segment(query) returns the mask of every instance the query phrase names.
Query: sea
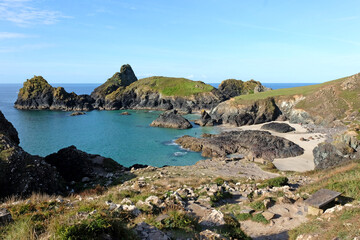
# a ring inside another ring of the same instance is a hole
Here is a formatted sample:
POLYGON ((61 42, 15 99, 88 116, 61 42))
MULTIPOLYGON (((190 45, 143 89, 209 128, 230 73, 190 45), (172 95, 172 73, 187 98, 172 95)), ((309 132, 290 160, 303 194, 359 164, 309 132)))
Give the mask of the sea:
MULTIPOLYGON (((160 111, 138 110, 127 110, 132 115, 120 115, 123 110, 105 111, 94 110, 79 116, 70 116, 70 112, 58 111, 18 110, 13 107, 22 84, 0 84, 0 109, 8 120, 12 123, 19 133, 20 145, 24 150, 34 155, 46 156, 68 146, 73 145, 83 151, 108 157, 127 167, 136 164, 143 164, 160 167, 166 165, 179 166, 192 165, 203 158, 200 153, 190 151, 183 149, 173 142, 178 138, 184 135, 199 137, 204 133, 210 133, 215 134, 221 132, 219 127, 200 127, 193 124, 193 128, 184 130, 150 127, 150 123, 159 115, 160 111)), ((51 84, 56 87, 61 86, 67 91, 79 94, 90 94, 99 84, 51 84)), ((311 83, 264 83, 265 86, 274 89, 311 85, 311 83)), ((190 120, 200 118, 195 113, 184 116, 190 120)), ((211 83, 216 89, 220 83, 211 83)))

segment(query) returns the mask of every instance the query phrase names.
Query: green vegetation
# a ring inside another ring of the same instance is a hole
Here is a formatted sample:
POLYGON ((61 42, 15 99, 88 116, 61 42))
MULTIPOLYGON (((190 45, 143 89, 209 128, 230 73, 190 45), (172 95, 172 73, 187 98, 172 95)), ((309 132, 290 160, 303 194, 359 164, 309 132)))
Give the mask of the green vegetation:
POLYGON ((266 210, 266 208, 263 202, 264 201, 258 200, 260 201, 255 201, 249 204, 250 207, 255 210, 260 211, 266 210))
POLYGON ((279 89, 262 92, 252 95, 243 95, 235 97, 235 98, 239 103, 243 100, 254 100, 265 99, 271 97, 289 96, 300 95, 306 96, 311 94, 323 87, 331 84, 338 83, 347 78, 342 78, 335 80, 331 81, 320 84, 298 87, 279 89))
POLYGON ((214 182, 219 186, 223 185, 225 181, 223 178, 219 177, 214 180, 214 182))
POLYGON ((127 90, 136 88, 139 90, 144 92, 149 91, 155 91, 160 93, 166 96, 182 96, 182 97, 194 95, 199 93, 203 93, 210 92, 215 88, 210 85, 206 84, 200 81, 193 81, 188 79, 182 78, 177 78, 163 77, 157 76, 155 77, 145 78, 135 82, 130 85, 127 90))
POLYGON ((289 239, 294 240, 301 234, 312 234, 316 233, 318 239, 337 239, 335 238, 344 239, 354 239, 355 237, 360 235, 360 228, 359 230, 360 222, 360 217, 359 219, 360 212, 360 208, 350 209, 346 210, 336 213, 334 217, 329 221, 325 221, 321 219, 313 217, 311 220, 305 223, 294 229, 289 231, 289 239))
POLYGON ((63 225, 58 228, 56 234, 59 239, 67 240, 70 239, 78 240, 87 239, 93 240, 100 239, 103 234, 112 234, 110 235, 122 239, 125 235, 127 239, 137 239, 134 233, 127 228, 124 224, 122 219, 116 218, 111 218, 104 214, 98 214, 94 215, 91 215, 85 219, 79 221, 75 223, 67 225, 63 225))
POLYGON ((288 184, 288 178, 286 177, 281 176, 279 177, 273 178, 265 180, 262 184, 257 187, 262 188, 271 187, 269 188, 276 187, 280 187, 288 184))
POLYGON ((259 223, 268 224, 269 222, 261 213, 257 213, 259 214, 255 214, 252 218, 252 221, 259 222, 259 223))
POLYGON ((223 192, 217 191, 219 192, 214 193, 214 195, 210 196, 210 202, 212 206, 215 206, 216 204, 217 203, 224 199, 227 199, 232 198, 232 194, 228 192, 223 192))
POLYGON ((24 100, 35 97, 43 93, 47 92, 51 92, 53 91, 53 87, 41 76, 34 76, 33 78, 29 79, 25 82, 24 82, 23 86, 24 87, 19 90, 19 97, 23 99, 24 100))
POLYGON ((169 211, 171 212, 167 212, 168 217, 159 222, 157 222, 154 224, 157 228, 162 229, 180 229, 189 232, 195 231, 198 227, 198 223, 196 219, 193 217, 181 211, 169 211))
POLYGON ((300 193, 305 192, 312 194, 318 190, 324 188, 340 192, 342 192, 344 197, 352 198, 360 201, 360 162, 353 162, 351 164, 336 168, 332 170, 316 172, 315 175, 318 179, 317 181, 309 185, 302 187, 298 190, 300 193))

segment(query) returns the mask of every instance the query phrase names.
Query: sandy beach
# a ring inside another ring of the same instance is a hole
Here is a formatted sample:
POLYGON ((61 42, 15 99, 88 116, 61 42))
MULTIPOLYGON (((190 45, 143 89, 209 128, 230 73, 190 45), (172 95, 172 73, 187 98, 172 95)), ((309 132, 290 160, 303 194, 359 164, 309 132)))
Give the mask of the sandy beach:
MULTIPOLYGON (((290 171, 303 172, 307 171, 314 170, 314 159, 312 151, 317 145, 325 140, 325 135, 318 133, 311 133, 305 128, 299 124, 293 124, 286 121, 281 123, 286 123, 295 128, 295 131, 287 133, 281 133, 270 131, 273 135, 285 138, 297 144, 304 149, 304 154, 296 157, 285 158, 281 158, 274 159, 273 163, 279 170, 286 171, 290 171), (299 139, 305 139, 308 141, 303 141, 299 139)), ((222 127, 224 131, 235 130, 261 130, 262 124, 253 125, 238 127, 222 127)))

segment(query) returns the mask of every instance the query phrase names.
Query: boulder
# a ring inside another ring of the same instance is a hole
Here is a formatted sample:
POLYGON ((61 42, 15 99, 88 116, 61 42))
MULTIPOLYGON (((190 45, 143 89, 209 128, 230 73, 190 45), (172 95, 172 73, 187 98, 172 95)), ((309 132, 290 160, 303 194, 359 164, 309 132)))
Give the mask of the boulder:
POLYGON ((221 103, 213 109, 211 110, 210 114, 214 120, 215 119, 217 123, 228 124, 238 126, 257 124, 273 121, 277 119, 281 114, 280 110, 276 104, 274 98, 269 98, 252 101, 243 103, 241 102, 238 103, 236 98, 221 103))
POLYGON ((226 224, 226 223, 224 219, 224 214, 221 212, 217 210, 213 209, 210 214, 204 216, 200 221, 200 225, 207 226, 207 227, 222 226, 226 224))
POLYGON ((270 123, 265 124, 260 128, 263 130, 268 130, 277 132, 281 133, 285 133, 295 131, 295 128, 291 127, 289 124, 285 123, 272 122, 270 123))
POLYGON ((321 143, 316 147, 313 150, 315 169, 325 169, 333 167, 344 163, 351 160, 351 155, 348 154, 343 152, 343 149, 340 149, 336 146, 330 143, 324 142, 326 143, 321 143))
POLYGON ((186 135, 174 141, 184 148, 189 149, 193 151, 202 152, 202 156, 207 157, 225 157, 230 154, 239 154, 250 155, 256 158, 261 158, 265 160, 272 160, 275 158, 284 158, 298 156, 304 153, 304 149, 292 142, 282 137, 274 136, 270 133, 265 131, 251 130, 247 130, 243 131, 236 131, 224 132, 217 135, 214 135, 209 138, 197 138, 186 135))
POLYGON ((257 93, 258 92, 263 92, 271 89, 265 87, 259 82, 254 80, 250 80, 246 82, 245 82, 241 80, 231 79, 227 79, 229 80, 224 80, 218 87, 219 91, 223 94, 226 99, 232 98, 240 95, 257 93))
POLYGON ((5 225, 13 221, 11 213, 5 208, 0 208, 0 226, 3 225, 5 225))
POLYGON ((75 116, 84 115, 87 113, 83 112, 74 112, 69 115, 71 116, 75 116))
POLYGON ((204 110, 201 111, 201 115, 200 119, 194 121, 195 124, 202 126, 214 126, 214 125, 216 121, 213 118, 212 120, 211 116, 204 110))
POLYGON ((64 179, 69 182, 74 181, 78 182, 83 181, 88 181, 101 177, 105 177, 109 173, 113 173, 120 172, 124 171, 124 167, 113 160, 112 159, 103 157, 99 155, 89 154, 78 149, 74 146, 70 146, 60 150, 56 153, 51 154, 45 157, 45 161, 51 165, 56 167, 57 170, 64 179))
POLYGON ((150 126, 157 127, 170 128, 181 129, 185 129, 192 128, 192 126, 190 122, 179 114, 177 110, 169 110, 171 111, 167 111, 159 115, 159 117, 153 121, 150 125, 150 126))
POLYGON ((271 212, 267 211, 263 212, 262 214, 265 219, 269 221, 270 220, 274 218, 275 214, 271 212))

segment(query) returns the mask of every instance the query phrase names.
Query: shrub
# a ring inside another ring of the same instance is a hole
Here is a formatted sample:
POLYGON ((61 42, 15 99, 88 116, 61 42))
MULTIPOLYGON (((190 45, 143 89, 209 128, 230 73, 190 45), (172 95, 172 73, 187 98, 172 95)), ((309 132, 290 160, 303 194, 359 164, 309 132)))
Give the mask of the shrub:
POLYGON ((259 211, 264 210, 266 209, 264 203, 261 201, 255 201, 249 204, 249 206, 255 210, 259 211))
POLYGON ((219 186, 223 185, 225 181, 223 178, 219 177, 214 180, 214 182, 219 186))
POLYGON ((221 191, 214 193, 214 195, 210 196, 210 202, 212 206, 213 206, 221 200, 225 199, 232 198, 232 194, 228 192, 219 192, 221 191))
POLYGON ((181 211, 172 211, 167 213, 170 216, 165 219, 164 218, 161 222, 157 222, 155 225, 160 229, 181 229, 187 231, 187 232, 195 230, 198 226, 198 224, 197 220, 193 217, 181 211))
POLYGON ((288 182, 288 178, 286 177, 281 176, 281 177, 272 178, 264 181, 259 187, 259 188, 274 187, 280 187, 286 185, 288 182))
POLYGON ((253 215, 252 220, 252 221, 259 222, 264 224, 268 224, 270 222, 260 213, 253 215))

